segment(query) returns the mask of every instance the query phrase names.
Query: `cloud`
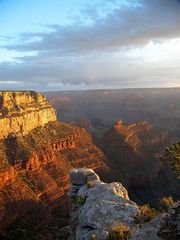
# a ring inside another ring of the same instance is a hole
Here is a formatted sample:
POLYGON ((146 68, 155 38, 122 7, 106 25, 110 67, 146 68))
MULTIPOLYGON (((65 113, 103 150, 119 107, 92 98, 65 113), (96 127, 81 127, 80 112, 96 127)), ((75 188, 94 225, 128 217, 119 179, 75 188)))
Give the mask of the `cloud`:
MULTIPOLYGON (((73 24, 64 26, 58 24, 46 26, 52 30, 45 33, 23 33, 20 37, 20 43, 5 45, 1 47, 26 54, 28 52, 36 52, 35 56, 28 57, 28 56, 17 59, 20 63, 2 63, 0 66, 0 86, 4 86, 4 81, 19 81, 19 85, 15 84, 14 87, 20 86, 23 88, 48 89, 56 89, 56 86, 63 87, 89 87, 138 86, 148 86, 158 80, 157 84, 163 83, 165 77, 164 73, 169 74, 172 69, 168 68, 168 72, 160 67, 153 68, 142 63, 143 59, 138 56, 128 56, 125 54, 135 48, 140 48, 145 46, 151 42, 161 42, 180 37, 180 1, 176 0, 148 0, 130 1, 122 6, 116 5, 116 1, 111 0, 106 3, 114 5, 109 9, 105 5, 106 15, 99 11, 99 6, 87 6, 83 11, 80 20, 76 20, 73 24), (128 72, 130 65, 132 70, 128 72)), ((176 70, 173 76, 174 82, 180 75, 176 70)))
POLYGON ((175 38, 180 36, 180 32, 179 28, 180 24, 180 4, 178 0, 141 0, 137 6, 132 5, 128 5, 123 8, 116 8, 107 14, 105 18, 98 17, 97 13, 95 8, 86 9, 85 16, 95 20, 89 25, 84 22, 76 22, 71 25, 65 26, 58 25, 58 24, 48 26, 53 30, 49 33, 25 33, 22 37, 27 39, 28 41, 17 45, 3 46, 10 50, 23 51, 29 51, 48 52, 66 55, 67 54, 80 54, 88 52, 105 50, 106 51, 112 51, 124 47, 146 44, 151 40, 171 38, 175 38), (39 41, 32 41, 38 37, 39 41))

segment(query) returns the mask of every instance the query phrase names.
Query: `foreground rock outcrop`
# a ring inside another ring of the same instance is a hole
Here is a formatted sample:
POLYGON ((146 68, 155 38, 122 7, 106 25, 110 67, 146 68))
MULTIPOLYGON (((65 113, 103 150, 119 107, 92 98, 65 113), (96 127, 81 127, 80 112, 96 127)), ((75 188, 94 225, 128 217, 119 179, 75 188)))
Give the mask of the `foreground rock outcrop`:
POLYGON ((51 107, 42 94, 31 92, 1 92, 1 110, 0 129, 1 133, 0 142, 0 234, 11 239, 46 239, 51 240, 55 239, 57 230, 64 225, 68 214, 68 202, 67 193, 69 190, 69 170, 75 167, 88 167, 93 169, 100 173, 106 172, 105 157, 101 150, 94 145, 91 137, 84 129, 75 127, 56 121, 56 117, 55 110, 51 107))
POLYGON ((109 230, 115 222, 120 222, 130 226, 134 226, 134 218, 139 212, 138 206, 133 201, 129 200, 128 194, 125 188, 119 183, 112 183, 108 184, 101 182, 98 176, 90 169, 79 169, 70 171, 71 186, 71 190, 69 194, 74 200, 75 204, 72 213, 72 217, 73 221, 78 222, 76 233, 76 240, 92 239, 93 235, 97 236, 97 239, 106 239, 109 230), (76 203, 79 199, 80 205, 78 209, 76 203))
POLYGON ((71 188, 69 195, 71 198, 71 233, 68 240, 93 240, 120 239, 143 240, 147 240, 174 239, 174 240, 179 239, 180 233, 180 203, 176 203, 168 212, 158 215, 148 222, 139 224, 136 219, 140 214, 140 208, 133 201, 129 200, 128 193, 121 183, 116 182, 108 184, 100 181, 99 177, 93 170, 81 168, 82 169, 75 169, 70 171, 71 188), (126 226, 129 232, 129 235, 123 238, 118 238, 115 234, 113 238, 109 237, 113 226, 116 226, 120 224, 126 226))

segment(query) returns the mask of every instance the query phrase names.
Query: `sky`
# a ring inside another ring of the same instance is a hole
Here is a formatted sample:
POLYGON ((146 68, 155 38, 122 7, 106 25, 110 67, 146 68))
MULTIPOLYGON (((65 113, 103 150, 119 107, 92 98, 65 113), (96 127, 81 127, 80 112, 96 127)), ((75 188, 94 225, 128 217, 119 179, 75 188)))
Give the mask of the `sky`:
POLYGON ((0 89, 5 90, 34 90, 41 91, 99 89, 170 87, 180 87, 180 0, 67 0, 0 0, 0 89))

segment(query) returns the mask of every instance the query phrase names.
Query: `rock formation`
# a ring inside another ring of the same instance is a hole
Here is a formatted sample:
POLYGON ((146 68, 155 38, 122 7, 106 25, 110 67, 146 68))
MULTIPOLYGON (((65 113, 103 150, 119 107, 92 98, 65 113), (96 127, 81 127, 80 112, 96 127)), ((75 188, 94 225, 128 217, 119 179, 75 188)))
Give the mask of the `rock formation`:
POLYGON ((42 94, 31 92, 1 92, 0 147, 0 235, 8 235, 12 239, 21 239, 20 236, 26 239, 54 239, 54 231, 64 224, 62 218, 68 214, 68 210, 67 193, 69 189, 69 178, 68 171, 74 167, 89 167, 95 170, 101 174, 107 170, 104 162, 105 157, 101 150, 94 145, 90 135, 83 129, 75 127, 56 121, 56 117, 55 110, 51 107, 42 94), (53 226, 46 237, 46 232, 47 226, 53 226))
POLYGON ((10 134, 17 134, 19 133, 25 135, 31 130, 37 127, 42 126, 51 121, 56 121, 56 113, 54 109, 50 106, 46 99, 44 95, 39 93, 33 92, 11 92, 4 91, 0 93, 0 139, 6 138, 10 134))
POLYGON ((136 193, 140 190, 140 191, 145 190, 150 191, 152 181, 153 181, 159 177, 159 174, 163 166, 159 158, 163 154, 165 147, 169 143, 171 138, 169 133, 160 130, 153 127, 149 122, 145 121, 140 122, 128 125, 125 124, 121 121, 117 121, 113 127, 109 131, 104 134, 102 141, 102 148, 107 156, 109 166, 117 172, 118 179, 124 183, 132 194, 131 189, 135 189, 136 193))
POLYGON ((149 122, 145 121, 132 124, 128 125, 125 124, 121 121, 117 121, 113 127, 106 133, 104 134, 103 139, 103 145, 105 150, 107 149, 107 155, 113 154, 117 160, 116 164, 120 165, 124 162, 124 168, 127 164, 127 172, 129 168, 128 162, 132 164, 134 169, 134 165, 146 165, 148 161, 151 161, 151 165, 158 162, 151 159, 156 158, 161 154, 161 152, 164 148, 170 141, 170 136, 168 132, 163 132, 153 127, 149 122), (118 159, 116 158, 118 154, 118 159))
POLYGON ((167 213, 160 214, 147 223, 138 224, 135 220, 140 213, 140 209, 133 201, 129 200, 128 193, 121 183, 110 183, 108 184, 101 181, 96 173, 90 169, 75 169, 70 172, 71 188, 69 195, 71 198, 71 233, 68 240, 90 240, 94 239, 98 240, 115 239, 147 240, 173 239, 177 239, 180 235, 180 223, 179 219, 180 215, 180 203, 176 203, 167 213), (129 238, 114 238, 108 238, 109 235, 113 226, 118 226, 120 224, 127 227, 129 234, 129 238))

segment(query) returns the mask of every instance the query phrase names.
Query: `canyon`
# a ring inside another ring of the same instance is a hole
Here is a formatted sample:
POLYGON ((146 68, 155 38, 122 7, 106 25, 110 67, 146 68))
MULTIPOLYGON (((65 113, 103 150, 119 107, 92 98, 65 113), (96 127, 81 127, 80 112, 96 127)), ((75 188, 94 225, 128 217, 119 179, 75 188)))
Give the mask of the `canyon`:
POLYGON ((155 128, 159 128, 163 130, 171 133, 173 137, 173 141, 178 141, 180 134, 180 108, 179 104, 180 100, 180 88, 165 88, 167 89, 159 88, 149 88, 145 89, 141 88, 142 89, 105 89, 81 91, 65 91, 47 92, 45 93, 48 99, 57 110, 58 116, 64 122, 75 122, 81 119, 88 119, 90 122, 94 130, 93 135, 100 137, 109 130, 116 120, 121 119, 128 124, 132 124, 144 120, 152 123, 155 128))
POLYGON ((148 203, 153 206, 157 206, 158 199, 163 198, 161 197, 172 195, 175 199, 179 199, 180 195, 179 189, 179 182, 177 179, 176 175, 169 165, 162 161, 161 160, 165 154, 165 146, 168 146, 172 142, 172 137, 170 133, 161 129, 156 128, 150 123, 146 121, 142 121, 131 124, 126 124, 121 120, 115 122, 114 126, 107 131, 103 136, 99 144, 107 157, 107 163, 114 172, 117 180, 123 183, 126 187, 132 199, 139 204, 148 203), (163 187, 165 183, 167 187, 163 187))
POLYGON ((0 92, 1 107, 0 132, 0 234, 11 239, 23 238, 28 239, 53 239, 54 232, 57 228, 62 227, 68 215, 68 200, 67 193, 69 189, 69 170, 75 167, 89 167, 105 175, 109 170, 105 163, 106 158, 102 151, 93 144, 92 137, 87 133, 85 129, 73 126, 57 121, 56 112, 47 101, 44 95, 39 93, 33 92, 22 91, 18 92, 0 92), (48 225, 50 229, 47 233, 48 225), (28 233, 28 238, 25 234, 28 233))
POLYGON ((109 181, 121 181, 127 189, 131 198, 139 204, 148 203, 152 204, 152 206, 156 206, 158 199, 162 197, 171 195, 178 199, 180 196, 178 189, 179 185, 174 174, 168 165, 161 161, 161 157, 165 154, 165 148, 173 143, 179 141, 179 125, 180 107, 179 109, 180 91, 177 87, 170 89, 109 89, 82 91, 50 92, 45 94, 55 108, 64 121, 68 123, 74 123, 76 126, 83 127, 93 136, 95 142, 103 151, 107 158, 107 163, 113 172, 113 177, 109 181), (119 124, 114 124, 118 119, 120 119, 119 124), (166 187, 163 186, 166 182, 166 187))
MULTIPOLYGON (((137 204, 148 203, 155 207, 160 197, 172 195, 175 199, 179 199, 179 179, 166 160, 161 162, 160 158, 164 158, 165 148, 172 140, 174 135, 166 129, 154 127, 151 122, 144 121, 125 123, 121 120, 116 121, 114 125, 109 128, 103 124, 96 128, 99 123, 97 119, 92 122, 80 114, 78 119, 73 117, 73 105, 68 97, 58 98, 51 98, 49 103, 43 94, 31 91, 5 91, 0 93, 0 237, 13 240, 18 239, 48 240, 62 239, 62 229, 69 229, 69 208, 72 200, 68 195, 70 188, 76 193, 80 186, 75 186, 70 182, 69 173, 72 169, 79 169, 89 168, 88 172, 96 171, 92 175, 98 174, 104 182, 120 181, 126 189, 121 187, 120 191, 126 192, 125 201, 130 204, 128 194, 133 201, 132 205, 138 211, 137 204), (60 118, 68 120, 68 124, 61 122, 60 118), (51 104, 57 107, 57 113, 51 104), (104 133, 100 138, 98 133, 104 133)), ((169 154, 174 164, 174 152, 169 148, 169 154)), ((117 190, 116 184, 105 185, 112 187, 117 190)), ((174 165, 178 173, 178 162, 174 165)), ((175 157, 179 156, 179 147, 175 157)), ((99 185, 105 186, 103 182, 99 185)))
POLYGON ((147 178, 153 178, 154 174, 155 174, 154 169, 160 168, 161 163, 158 158, 163 154, 164 150, 164 146, 167 146, 171 141, 171 137, 168 131, 162 131, 158 129, 154 128, 152 124, 146 121, 143 121, 131 124, 126 124, 121 120, 115 122, 114 126, 103 135, 102 140, 102 147, 104 151, 109 158, 110 159, 109 164, 114 168, 121 168, 121 174, 124 174, 128 176, 134 176, 135 173, 144 176, 145 176, 147 172, 147 178))

